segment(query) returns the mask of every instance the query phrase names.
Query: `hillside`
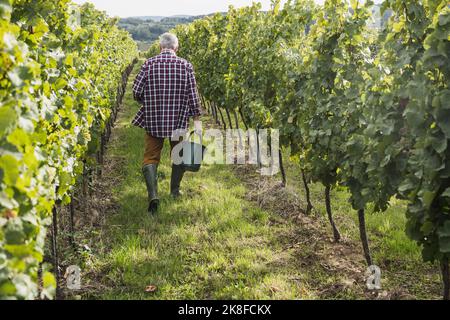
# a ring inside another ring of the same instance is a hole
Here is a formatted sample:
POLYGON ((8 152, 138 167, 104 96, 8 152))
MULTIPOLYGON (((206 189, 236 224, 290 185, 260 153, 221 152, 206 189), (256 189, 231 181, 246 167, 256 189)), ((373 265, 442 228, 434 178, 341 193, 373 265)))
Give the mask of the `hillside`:
POLYGON ((139 44, 140 50, 144 51, 147 50, 149 44, 156 40, 161 34, 166 32, 181 24, 188 24, 201 17, 197 16, 191 16, 181 15, 172 17, 152 16, 136 17, 124 18, 119 21, 119 27, 129 32, 135 41, 139 44))

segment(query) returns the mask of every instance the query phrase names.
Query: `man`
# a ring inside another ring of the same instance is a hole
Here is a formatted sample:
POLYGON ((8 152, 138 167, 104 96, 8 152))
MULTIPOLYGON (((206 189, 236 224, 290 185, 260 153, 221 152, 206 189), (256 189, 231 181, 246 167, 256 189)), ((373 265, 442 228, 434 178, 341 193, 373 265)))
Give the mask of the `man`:
MULTIPOLYGON (((160 46, 161 52, 158 56, 148 59, 144 64, 133 85, 134 99, 143 105, 133 121, 134 125, 146 130, 144 159, 143 164, 143 173, 147 186, 149 201, 148 212, 154 215, 158 209, 159 203, 157 181, 157 169, 159 164, 165 138, 171 138, 180 130, 187 131, 189 124, 189 118, 194 117, 195 131, 201 134, 201 123, 199 119, 201 108, 192 64, 176 55, 179 46, 177 37, 169 32, 160 36, 160 46)), ((180 186, 184 171, 182 165, 172 165, 171 186, 171 195, 176 198, 180 196, 180 186)), ((172 149, 179 143, 171 139, 170 144, 172 149)))

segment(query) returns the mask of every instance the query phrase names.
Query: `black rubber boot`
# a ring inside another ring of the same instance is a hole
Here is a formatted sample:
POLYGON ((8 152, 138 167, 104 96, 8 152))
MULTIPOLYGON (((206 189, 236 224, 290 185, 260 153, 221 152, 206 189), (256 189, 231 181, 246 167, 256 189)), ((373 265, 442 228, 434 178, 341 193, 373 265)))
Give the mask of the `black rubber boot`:
POLYGON ((171 194, 174 198, 178 198, 182 195, 180 191, 180 186, 185 172, 183 167, 180 165, 172 165, 171 186, 171 194))
POLYGON ((143 174, 146 182, 148 194, 149 203, 148 212, 150 214, 154 214, 158 211, 159 205, 158 191, 157 172, 157 164, 150 164, 152 165, 147 165, 143 167, 143 174))

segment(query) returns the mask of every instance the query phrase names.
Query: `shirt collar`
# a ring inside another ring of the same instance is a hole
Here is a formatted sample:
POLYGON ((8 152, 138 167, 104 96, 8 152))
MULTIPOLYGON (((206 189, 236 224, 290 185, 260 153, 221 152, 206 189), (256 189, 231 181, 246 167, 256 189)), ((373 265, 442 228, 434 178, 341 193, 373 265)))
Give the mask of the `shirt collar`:
POLYGON ((161 52, 161 54, 167 54, 176 56, 176 52, 174 50, 170 49, 163 49, 161 52))

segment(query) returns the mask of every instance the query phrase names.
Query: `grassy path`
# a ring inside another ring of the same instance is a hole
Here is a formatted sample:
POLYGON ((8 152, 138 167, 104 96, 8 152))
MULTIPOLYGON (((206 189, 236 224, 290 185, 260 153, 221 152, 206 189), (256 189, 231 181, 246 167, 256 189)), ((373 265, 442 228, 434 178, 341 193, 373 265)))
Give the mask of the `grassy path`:
MULTIPOLYGON (((269 205, 261 206, 252 200, 252 193, 259 192, 256 179, 243 168, 238 169, 227 166, 206 166, 197 174, 186 174, 182 187, 186 197, 176 202, 169 197, 170 165, 167 144, 160 169, 161 212, 155 217, 149 217, 146 212, 146 191, 141 172, 144 132, 129 123, 139 107, 132 99, 130 81, 120 115, 107 156, 116 164, 105 170, 105 179, 110 181, 111 197, 117 209, 105 213, 106 221, 102 229, 91 234, 94 253, 84 260, 87 285, 93 289, 86 292, 83 298, 107 299, 259 299, 376 298, 378 294, 367 292, 364 287, 365 269, 354 226, 353 218, 349 218, 345 197, 341 192, 334 196, 338 204, 337 220, 343 227, 343 235, 348 238, 341 244, 332 244, 326 220, 321 217, 283 216, 283 210, 296 209, 297 199, 273 192, 280 198, 268 199, 269 205), (151 285, 158 289, 154 292, 146 292, 145 288, 151 285)), ((425 281, 432 282, 433 294, 439 295, 435 274, 428 275, 429 270, 418 269, 421 274, 425 273, 425 281)), ((405 255, 416 261, 418 250, 408 242, 405 255)), ((391 234, 390 245, 400 233, 398 226, 384 226, 391 234)), ((385 243, 380 236, 376 241, 375 258, 379 257, 385 243)), ((379 222, 370 215, 372 230, 379 226, 379 222)), ((139 64, 132 73, 130 80, 134 80, 139 64)), ((411 290, 421 292, 427 297, 427 291, 415 288, 411 290)), ((313 186, 313 195, 317 197, 318 189, 313 186)), ((404 277, 415 277, 412 270, 404 277)), ((295 176, 294 168, 287 168, 295 176)), ((393 286, 402 286, 393 281, 393 286)), ((400 237, 401 242, 408 241, 400 237)))
MULTIPOLYGON (((247 201, 243 200, 246 190, 234 173, 227 167, 217 166, 205 167, 199 174, 186 174, 182 187, 186 197, 178 202, 169 197, 170 165, 167 144, 163 154, 163 161, 159 167, 160 181, 161 211, 156 217, 150 218, 146 212, 146 191, 140 169, 143 149, 143 131, 129 124, 139 106, 131 99, 130 84, 124 102, 124 111, 120 117, 108 156, 122 159, 118 172, 108 173, 122 176, 121 182, 113 187, 114 197, 120 208, 116 214, 108 218, 106 230, 102 236, 102 242, 108 249, 90 262, 90 268, 102 276, 101 282, 108 287, 95 298, 110 299, 165 299, 198 298, 202 299, 263 298, 293 298, 306 297, 301 286, 289 279, 297 274, 293 267, 279 268, 275 262, 283 256, 282 248, 275 240, 277 226, 272 225, 268 214, 247 201), (151 295, 143 290, 149 285, 154 285, 159 289, 151 295)), ((134 79, 136 68, 130 79, 134 79)))

